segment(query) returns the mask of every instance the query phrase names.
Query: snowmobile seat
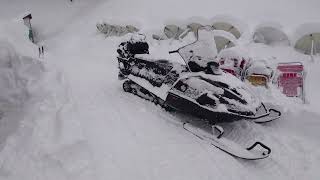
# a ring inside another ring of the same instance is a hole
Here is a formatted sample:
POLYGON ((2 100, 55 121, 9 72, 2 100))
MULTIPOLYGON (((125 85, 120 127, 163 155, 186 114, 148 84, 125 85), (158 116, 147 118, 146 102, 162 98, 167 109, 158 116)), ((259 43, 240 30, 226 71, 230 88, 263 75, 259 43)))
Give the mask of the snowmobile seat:
POLYGON ((168 61, 165 57, 158 56, 151 54, 136 54, 135 53, 134 58, 137 58, 143 60, 153 62, 157 62, 155 61, 162 63, 169 63, 169 59, 168 61))
POLYGON ((149 52, 149 46, 147 42, 128 42, 127 45, 127 49, 129 53, 130 51, 130 53, 135 55, 136 54, 148 54, 149 52))

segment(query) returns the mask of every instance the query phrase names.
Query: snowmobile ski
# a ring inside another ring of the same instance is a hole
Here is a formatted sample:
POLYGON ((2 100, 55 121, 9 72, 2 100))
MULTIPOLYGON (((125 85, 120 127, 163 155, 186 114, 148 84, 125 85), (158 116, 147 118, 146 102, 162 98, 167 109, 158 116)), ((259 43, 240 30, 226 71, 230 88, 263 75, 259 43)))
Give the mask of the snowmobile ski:
POLYGON ((238 144, 228 139, 223 137, 223 131, 222 127, 218 126, 213 126, 211 131, 216 132, 211 134, 197 127, 195 127, 189 123, 183 123, 183 128, 190 133, 200 139, 209 143, 217 148, 234 157, 246 160, 257 160, 266 158, 270 155, 271 151, 271 149, 262 143, 260 142, 256 142, 251 146, 247 148, 245 148, 238 144))

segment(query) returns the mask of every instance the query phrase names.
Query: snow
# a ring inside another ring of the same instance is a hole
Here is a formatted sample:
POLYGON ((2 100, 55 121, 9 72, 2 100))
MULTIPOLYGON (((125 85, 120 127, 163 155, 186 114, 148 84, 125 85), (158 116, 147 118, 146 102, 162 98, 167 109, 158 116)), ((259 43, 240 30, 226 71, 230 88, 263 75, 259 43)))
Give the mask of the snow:
MULTIPOLYGON (((13 99, 16 105, 1 109, 3 116, 0 121, 0 179, 49 179, 59 180, 70 179, 239 179, 279 179, 283 180, 296 179, 318 179, 320 162, 319 137, 320 101, 318 80, 319 74, 319 57, 315 57, 315 63, 310 62, 308 56, 301 55, 289 47, 278 48, 261 45, 248 45, 251 53, 255 56, 276 58, 275 62, 282 61, 303 61, 308 73, 306 82, 308 105, 285 97, 275 90, 268 90, 268 94, 257 90, 256 94, 282 108, 283 117, 277 121, 262 125, 246 121, 222 125, 226 133, 225 137, 245 146, 251 145, 255 141, 259 140, 272 148, 272 153, 268 159, 252 162, 238 160, 190 135, 181 128, 181 122, 191 120, 195 118, 175 113, 170 113, 153 104, 135 96, 123 92, 117 77, 116 47, 127 37, 114 37, 106 38, 96 32, 96 22, 103 21, 113 24, 131 24, 151 35, 154 29, 161 29, 166 22, 171 20, 184 21, 195 16, 209 20, 214 16, 220 14, 230 14, 243 20, 249 24, 249 29, 266 20, 276 21, 284 26, 286 32, 291 32, 300 24, 319 20, 319 1, 283 0, 277 2, 262 0, 221 1, 205 0, 201 1, 165 0, 160 1, 140 0, 133 1, 123 0, 75 0, 71 2, 63 0, 52 1, 46 0, 41 1, 35 0, 24 1, 12 0, 1 0, 0 12, 1 26, 0 60, 0 77, 9 79, 1 82, 1 96, 11 98, 14 93, 13 99), (19 24, 10 20, 28 9, 33 15, 32 22, 40 40, 46 47, 44 59, 39 62, 37 48, 27 40, 23 23, 19 24), (10 68, 8 59, 16 63, 10 68), (25 97, 20 104, 20 96, 25 97), (15 83, 21 81, 21 85, 15 83)), ((164 44, 162 52, 179 46, 181 42, 172 42, 171 47, 168 41, 152 41, 150 49, 156 51, 157 47, 164 44)))
POLYGON ((271 77, 273 72, 272 73, 272 69, 269 67, 268 66, 266 61, 262 60, 257 60, 253 61, 250 65, 249 63, 247 70, 246 68, 246 74, 247 76, 255 74, 266 75, 267 77, 271 77))

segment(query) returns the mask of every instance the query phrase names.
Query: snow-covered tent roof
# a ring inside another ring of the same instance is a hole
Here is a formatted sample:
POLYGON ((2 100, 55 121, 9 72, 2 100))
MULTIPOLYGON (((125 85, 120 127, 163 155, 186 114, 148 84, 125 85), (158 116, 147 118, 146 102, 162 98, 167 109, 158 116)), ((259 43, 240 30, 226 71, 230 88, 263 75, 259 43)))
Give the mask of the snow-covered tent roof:
POLYGON ((257 27, 254 32, 253 37, 254 42, 257 43, 263 43, 269 45, 290 45, 290 41, 288 35, 284 32, 282 27, 280 24, 274 23, 264 23, 257 26, 257 27))
POLYGON ((228 32, 221 30, 214 30, 213 33, 214 33, 214 37, 216 44, 216 45, 218 52, 219 52, 224 49, 236 46, 238 43, 237 44, 237 39, 234 35, 229 32, 228 32))
POLYGON ((297 29, 293 37, 294 46, 296 50, 304 54, 311 54, 315 55, 316 54, 320 54, 320 23, 312 23, 308 24, 304 24, 302 25, 298 28, 297 29))
POLYGON ((176 25, 172 24, 168 25, 167 24, 164 28, 164 33, 167 37, 167 38, 171 39, 170 38, 178 39, 180 35, 184 32, 184 29, 183 29, 176 25))
POLYGON ((212 27, 216 29, 217 30, 223 30, 231 33, 237 38, 239 38, 241 35, 240 31, 233 25, 229 23, 225 22, 216 22, 212 24, 212 27))
POLYGON ((225 15, 220 15, 215 17, 211 20, 212 24, 211 24, 214 29, 219 30, 223 30, 229 32, 234 35, 237 39, 240 38, 240 37, 244 31, 245 27, 245 24, 238 19, 237 18, 225 15))

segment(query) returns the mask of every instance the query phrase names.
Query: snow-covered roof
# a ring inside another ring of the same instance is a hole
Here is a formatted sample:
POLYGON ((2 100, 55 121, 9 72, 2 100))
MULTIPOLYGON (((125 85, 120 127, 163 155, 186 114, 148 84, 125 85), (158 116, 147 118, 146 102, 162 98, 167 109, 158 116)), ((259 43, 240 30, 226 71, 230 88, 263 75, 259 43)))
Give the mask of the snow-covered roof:
POLYGON ((30 11, 26 11, 17 16, 17 18, 22 19, 29 17, 31 19, 32 19, 31 12, 30 11))
POLYGON ((236 45, 238 44, 237 42, 237 38, 232 34, 229 32, 228 32, 221 30, 213 30, 213 32, 214 36, 218 36, 223 37, 229 40, 236 45))

